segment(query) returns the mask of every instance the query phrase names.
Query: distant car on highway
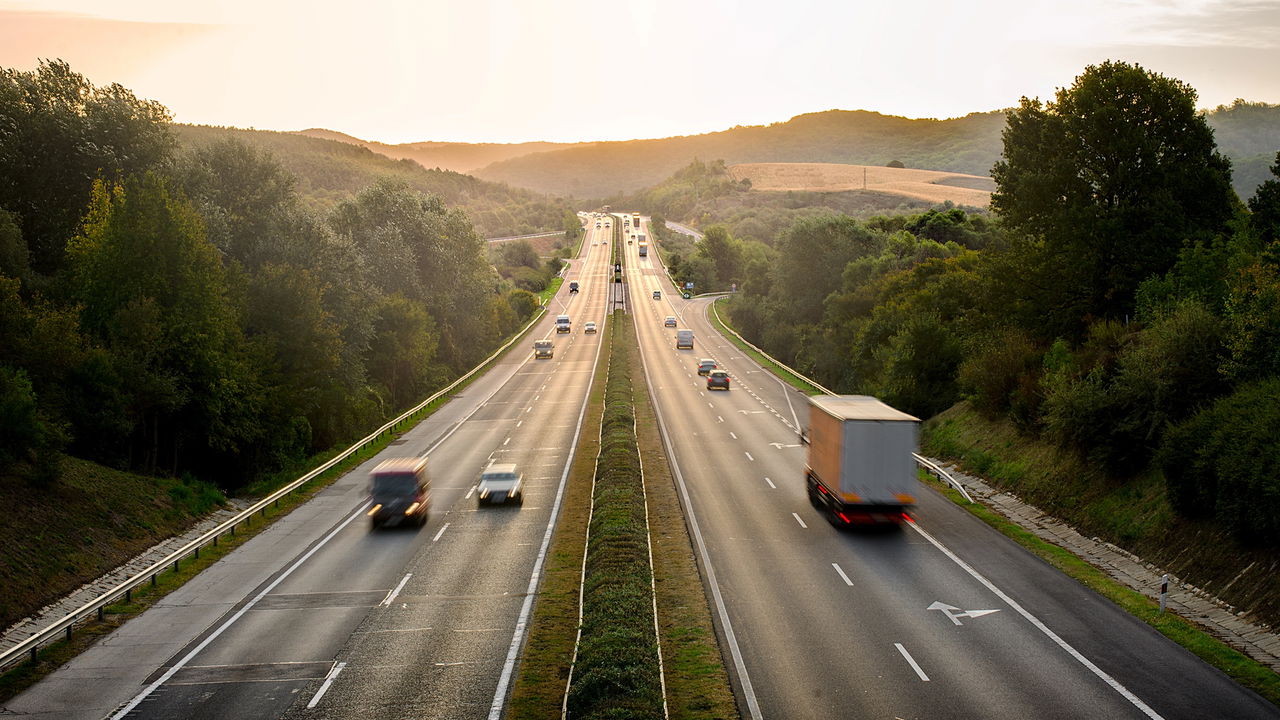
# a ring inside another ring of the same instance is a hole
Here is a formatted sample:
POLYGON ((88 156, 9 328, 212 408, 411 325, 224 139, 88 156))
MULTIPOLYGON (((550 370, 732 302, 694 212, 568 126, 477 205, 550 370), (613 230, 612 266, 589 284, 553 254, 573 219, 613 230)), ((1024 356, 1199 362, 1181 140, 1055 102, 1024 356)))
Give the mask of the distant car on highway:
POLYGON ((561 314, 557 316, 555 322, 555 329, 557 333, 567 333, 571 332, 571 327, 570 316, 561 314))
POLYGON ((677 327, 677 318, 674 316, 667 316, 664 320, 664 327, 677 327))
POLYGON ((477 505, 483 505, 510 501, 518 505, 522 505, 523 497, 522 475, 518 472, 516 464, 510 463, 496 463, 491 465, 482 472, 477 490, 477 505))
POLYGON ((700 375, 708 375, 717 368, 717 364, 714 359, 704 358, 699 361, 697 373, 700 375))
POLYGON ((657 290, 656 290, 652 292, 652 299, 656 300, 660 300, 661 298, 661 292, 657 290))
POLYGON ((707 378, 707 390, 722 389, 728 391, 730 388, 730 379, 727 371, 715 370, 710 372, 707 378))
POLYGON ((540 340, 534 342, 534 353, 535 359, 549 359, 553 357, 554 342, 547 340, 540 340))
POLYGON ((570 283, 569 288, 571 293, 579 293, 579 283, 575 281, 570 283))
POLYGON ((388 459, 378 464, 370 473, 369 490, 372 504, 367 513, 371 529, 388 526, 411 525, 421 528, 427 521, 429 509, 429 481, 426 471, 427 458, 422 457, 388 459))
POLYGON ((589 321, 584 324, 584 334, 593 334, 597 333, 597 327, 595 321, 589 321))
POLYGON ((675 347, 678 349, 693 349, 694 345, 694 335, 692 330, 686 329, 679 329, 676 334, 675 347))

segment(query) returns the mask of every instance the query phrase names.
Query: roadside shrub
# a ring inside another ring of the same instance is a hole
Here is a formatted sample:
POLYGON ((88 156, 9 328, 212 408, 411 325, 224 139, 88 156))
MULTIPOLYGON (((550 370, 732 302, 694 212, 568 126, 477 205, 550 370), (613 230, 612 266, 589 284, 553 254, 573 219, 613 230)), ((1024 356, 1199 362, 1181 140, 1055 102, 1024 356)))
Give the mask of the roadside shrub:
POLYGON ((979 412, 990 419, 1012 409, 1014 403, 1025 404, 1031 399, 1020 396, 1030 378, 1034 383, 1041 369, 1043 352, 1027 332, 1019 329, 1008 329, 992 335, 979 342, 976 349, 961 362, 958 372, 958 380, 961 390, 979 412))
POLYGON ((1166 433, 1157 460, 1165 475, 1168 496, 1175 510, 1188 517, 1215 517, 1222 526, 1249 544, 1275 546, 1280 535, 1280 438, 1275 433, 1280 424, 1280 377, 1247 384, 1166 433))

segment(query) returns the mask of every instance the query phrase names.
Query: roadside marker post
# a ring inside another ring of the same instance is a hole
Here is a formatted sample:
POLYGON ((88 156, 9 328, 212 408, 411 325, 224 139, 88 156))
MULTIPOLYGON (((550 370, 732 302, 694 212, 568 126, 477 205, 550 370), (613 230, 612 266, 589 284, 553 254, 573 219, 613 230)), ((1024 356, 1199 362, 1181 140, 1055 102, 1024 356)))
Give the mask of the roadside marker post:
POLYGON ((1159 599, 1160 607, 1160 612, 1164 613, 1166 609, 1168 590, 1168 575, 1166 572, 1162 577, 1160 588, 1160 595, 1159 599))

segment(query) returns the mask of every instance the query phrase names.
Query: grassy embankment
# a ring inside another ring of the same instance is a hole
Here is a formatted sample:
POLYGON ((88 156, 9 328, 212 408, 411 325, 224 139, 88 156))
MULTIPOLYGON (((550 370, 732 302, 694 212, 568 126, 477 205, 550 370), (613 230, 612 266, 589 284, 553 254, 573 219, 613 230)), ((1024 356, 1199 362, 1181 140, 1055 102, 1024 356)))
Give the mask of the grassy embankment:
POLYGON ((672 718, 726 718, 738 716, 680 507, 643 378, 643 369, 634 348, 634 330, 630 317, 616 313, 604 339, 612 351, 599 369, 553 545, 508 715, 512 719, 555 717, 562 707, 576 638, 580 579, 585 589, 583 633, 568 706, 575 717, 654 717, 662 714, 652 607, 655 594, 668 709, 672 718), (646 532, 652 543, 652 595, 646 532))
POLYGON ((780 366, 754 349, 732 334, 719 313, 718 306, 724 302, 726 298, 720 298, 711 304, 710 320, 713 326, 726 338, 758 364, 796 389, 808 395, 818 395, 823 393, 805 379, 780 366))
MULTIPOLYGON (((1165 565, 1175 572, 1205 571, 1218 564, 1215 582, 1220 588, 1239 581, 1248 567, 1262 567, 1241 598, 1253 598, 1253 607, 1272 613, 1269 602, 1280 602, 1280 578, 1264 569, 1274 566, 1274 558, 1263 563, 1263 553, 1237 547, 1228 537, 1212 528, 1177 521, 1165 499, 1162 479, 1152 474, 1123 483, 1106 481, 1075 458, 1046 444, 1022 437, 1009 425, 986 421, 962 403, 926 422, 922 432, 922 452, 961 463, 962 467, 1089 534, 1098 535, 1162 564, 1180 558, 1182 565, 1165 565), (1224 563, 1223 548, 1232 548, 1234 559, 1224 563)), ((1280 675, 1207 634, 1192 622, 1172 613, 1159 614, 1158 603, 1122 584, 1069 551, 1045 541, 982 504, 966 504, 956 491, 922 472, 922 477, 947 497, 1061 571, 1105 597, 1255 692, 1280 706, 1280 675)), ((727 332, 720 317, 711 313, 713 324, 761 365, 804 392, 817 394, 812 386, 756 354, 727 332)))
MULTIPOLYGON (((50 487, 37 490, 9 477, 0 483, 0 501, 26 509, 0 529, 0 605, 8 625, 111 570, 165 538, 184 532, 201 517, 226 501, 211 484, 135 475, 74 458, 65 458, 62 476, 50 487)), ((156 576, 154 584, 139 586, 130 600, 106 607, 103 621, 93 620, 77 628, 69 641, 64 638, 41 647, 35 662, 25 661, 0 675, 0 703, 13 697, 128 620, 136 616, 354 468, 376 454, 452 398, 444 396, 398 424, 358 452, 218 540, 218 544, 202 547, 198 558, 187 559, 156 576)), ((246 496, 265 496, 342 452, 336 448, 246 487, 246 496)), ((479 372, 455 390, 460 392, 484 371, 479 372)))

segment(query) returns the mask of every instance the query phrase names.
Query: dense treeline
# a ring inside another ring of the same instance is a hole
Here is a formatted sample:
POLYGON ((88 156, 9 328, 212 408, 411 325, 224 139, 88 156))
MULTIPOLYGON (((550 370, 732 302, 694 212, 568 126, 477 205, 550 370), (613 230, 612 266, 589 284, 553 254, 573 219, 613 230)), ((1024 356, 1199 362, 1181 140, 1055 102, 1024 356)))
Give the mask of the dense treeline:
POLYGON ((862 222, 841 215, 801 220, 784 233, 763 260, 751 260, 743 245, 722 231, 698 247, 720 278, 739 282, 742 292, 731 302, 732 319, 748 338, 837 391, 870 393, 924 418, 964 398, 990 417, 1009 417, 1021 430, 1077 451, 1116 477, 1134 476, 1153 466, 1163 470, 1173 508, 1188 517, 1213 517, 1246 542, 1274 544, 1280 528, 1280 329, 1280 154, 1273 154, 1272 176, 1244 206, 1231 191, 1229 162, 1219 153, 1190 86, 1134 66, 1111 62, 1089 68, 1051 102, 1025 99, 1011 114, 996 168, 995 220, 954 209, 862 222))
POLYGON ((236 140, 269 152, 296 180, 296 190, 305 205, 317 212, 325 212, 381 178, 392 178, 417 191, 439 197, 448 204, 465 210, 482 237, 510 236, 558 229, 569 207, 563 200, 446 170, 428 169, 409 159, 395 160, 355 144, 291 133, 205 126, 172 125, 172 133, 183 148, 197 148, 228 140, 236 140))
POLYGON ((96 88, 62 62, 45 62, 32 72, 0 72, 0 302, 0 468, 52 482, 62 452, 129 469, 196 476, 230 488, 359 435, 482 358, 536 309, 527 292, 513 292, 487 261, 485 244, 464 213, 393 178, 377 181, 320 215, 309 209, 297 189, 297 179, 263 149, 232 139, 182 147, 172 138, 167 110, 120 87, 96 88))

